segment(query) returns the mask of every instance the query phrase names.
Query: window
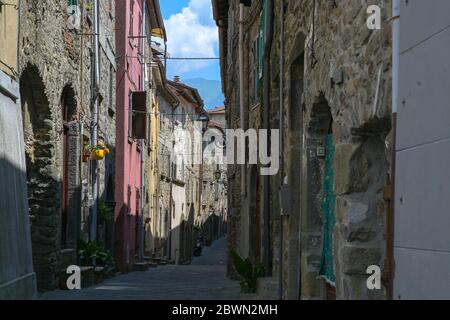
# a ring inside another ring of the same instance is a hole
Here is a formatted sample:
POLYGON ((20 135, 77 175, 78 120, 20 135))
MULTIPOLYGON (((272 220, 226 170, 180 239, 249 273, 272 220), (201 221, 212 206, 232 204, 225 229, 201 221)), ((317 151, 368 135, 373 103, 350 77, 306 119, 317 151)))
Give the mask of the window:
POLYGON ((109 114, 112 118, 113 117, 115 113, 114 96, 114 68, 112 64, 110 62, 109 75, 109 85, 108 92, 109 98, 109 114))
POLYGON ((132 98, 132 93, 133 92, 129 91, 128 104, 128 136, 131 140, 132 138, 132 126, 133 114, 132 109, 133 111, 132 98))
POLYGON ((130 215, 131 213, 131 200, 132 192, 131 187, 132 186, 128 185, 127 190, 127 205, 126 203, 127 211, 127 215, 130 215))
POLYGON ((136 199, 135 197, 136 205, 136 216, 140 216, 139 215, 140 209, 139 211, 140 205, 140 191, 137 187, 136 189, 136 199))
MULTIPOLYGON (((138 40, 139 46, 139 59, 142 65, 143 64, 145 63, 143 53, 143 39, 139 38, 139 42, 138 40)), ((141 34, 143 30, 142 31, 143 25, 143 19, 142 14, 139 14, 139 28, 138 33, 140 36, 144 34, 141 34)), ((139 83, 141 84, 141 80, 139 83)))
POLYGON ((136 92, 129 92, 129 126, 128 130, 129 134, 129 138, 136 139, 146 139, 147 129, 147 111, 146 107, 147 99, 147 95, 145 91, 143 92, 138 91, 136 92))
POLYGON ((133 39, 134 33, 134 10, 135 0, 130 0, 130 20, 129 29, 130 45, 134 46, 134 37, 133 39))

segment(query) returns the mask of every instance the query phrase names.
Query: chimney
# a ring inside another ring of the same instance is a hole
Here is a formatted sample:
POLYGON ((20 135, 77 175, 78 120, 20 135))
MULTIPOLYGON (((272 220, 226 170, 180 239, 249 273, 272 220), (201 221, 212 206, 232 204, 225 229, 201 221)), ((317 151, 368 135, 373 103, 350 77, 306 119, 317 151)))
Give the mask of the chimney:
POLYGON ((180 76, 174 76, 174 82, 179 83, 180 83, 181 79, 180 76))

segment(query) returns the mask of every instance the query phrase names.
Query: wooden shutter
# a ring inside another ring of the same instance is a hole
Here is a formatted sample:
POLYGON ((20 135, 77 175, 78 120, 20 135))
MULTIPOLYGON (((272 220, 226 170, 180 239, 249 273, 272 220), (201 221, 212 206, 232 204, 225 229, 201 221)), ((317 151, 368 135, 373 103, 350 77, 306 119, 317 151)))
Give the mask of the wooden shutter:
POLYGON ((138 139, 146 139, 147 125, 147 110, 146 106, 147 102, 147 92, 132 92, 132 106, 133 110, 132 121, 132 134, 133 138, 138 139))

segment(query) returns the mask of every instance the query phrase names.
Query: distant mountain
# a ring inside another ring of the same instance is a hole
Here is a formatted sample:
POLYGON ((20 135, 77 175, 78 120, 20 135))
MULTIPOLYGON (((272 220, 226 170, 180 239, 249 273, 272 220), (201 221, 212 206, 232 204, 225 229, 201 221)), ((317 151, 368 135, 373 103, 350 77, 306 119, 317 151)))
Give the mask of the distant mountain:
POLYGON ((222 93, 221 81, 215 80, 209 80, 202 78, 195 78, 191 79, 186 79, 181 81, 192 87, 197 88, 203 100, 205 105, 205 109, 209 109, 224 105, 224 101, 225 99, 222 93))

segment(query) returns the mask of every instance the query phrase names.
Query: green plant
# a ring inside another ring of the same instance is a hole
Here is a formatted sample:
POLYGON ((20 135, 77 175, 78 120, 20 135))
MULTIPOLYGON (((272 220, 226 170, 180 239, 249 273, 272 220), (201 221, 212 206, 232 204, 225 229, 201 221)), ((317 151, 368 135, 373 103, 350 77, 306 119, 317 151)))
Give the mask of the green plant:
POLYGON ((100 201, 98 205, 98 215, 100 222, 108 222, 112 221, 113 217, 113 211, 104 201, 100 201))
POLYGON ((242 293, 256 293, 257 287, 257 279, 263 276, 265 272, 264 267, 260 264, 254 265, 248 258, 244 260, 233 250, 231 248, 230 252, 231 258, 236 271, 239 275, 241 279, 240 285, 242 293))
POLYGON ((99 251, 97 255, 97 261, 99 265, 106 266, 111 266, 115 263, 114 262, 112 255, 109 251, 99 251))
POLYGON ((91 265, 95 266, 100 265, 105 266, 114 264, 112 256, 110 252, 104 249, 94 241, 86 241, 80 240, 78 246, 78 255, 80 259, 81 265, 86 266, 91 265))

